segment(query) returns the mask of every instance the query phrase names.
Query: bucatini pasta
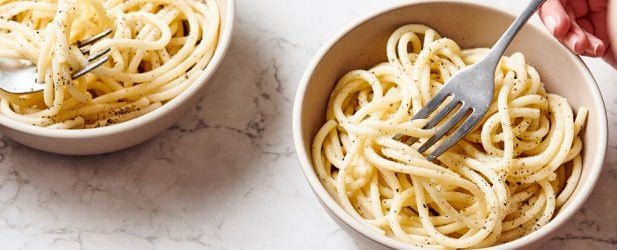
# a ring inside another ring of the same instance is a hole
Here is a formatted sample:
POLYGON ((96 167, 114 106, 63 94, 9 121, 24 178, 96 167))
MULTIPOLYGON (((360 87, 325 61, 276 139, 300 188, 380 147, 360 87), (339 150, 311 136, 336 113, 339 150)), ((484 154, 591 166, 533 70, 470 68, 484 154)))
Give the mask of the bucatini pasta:
POLYGON ((579 134, 587 116, 587 110, 582 108, 575 114, 565 98, 547 93, 537 71, 527 63, 523 54, 517 53, 502 58, 496 71, 494 100, 486 116, 473 131, 434 163, 426 160, 416 149, 439 128, 422 129, 428 120, 410 120, 420 110, 454 73, 468 65, 475 63, 487 53, 488 49, 462 49, 452 40, 441 37, 435 30, 423 25, 412 24, 402 26, 391 35, 387 44, 388 62, 381 63, 368 70, 355 70, 343 76, 332 91, 326 113, 327 121, 316 134, 312 146, 312 158, 315 169, 325 188, 348 213, 369 227, 388 236, 413 245, 440 248, 475 248, 489 246, 517 239, 547 224, 573 192, 581 173, 582 163, 581 157, 582 141, 579 134), (421 139, 411 146, 391 138, 397 133, 421 139))
POLYGON ((54 128, 90 128, 109 125, 135 118, 160 107, 166 102, 178 95, 195 81, 211 59, 218 41, 219 23, 219 10, 215 0, 58 0, 26 1, 0 0, 0 58, 27 60, 37 65, 37 79, 45 85, 44 91, 25 95, 10 94, 0 91, 0 115, 28 124, 54 128), (71 72, 88 64, 87 56, 74 43, 108 29, 113 29, 112 37, 97 42, 89 48, 91 54, 111 47, 110 60, 93 72, 75 80, 71 79, 71 72))

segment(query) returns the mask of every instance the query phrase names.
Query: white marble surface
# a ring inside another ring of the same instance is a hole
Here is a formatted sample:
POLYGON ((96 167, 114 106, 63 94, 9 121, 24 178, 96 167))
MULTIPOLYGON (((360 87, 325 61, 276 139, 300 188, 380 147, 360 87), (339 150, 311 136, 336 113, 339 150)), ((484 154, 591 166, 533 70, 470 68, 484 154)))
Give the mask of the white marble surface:
MULTIPOLYGON (((0 249, 362 249, 326 215, 311 192, 299 168, 291 141, 291 101, 304 68, 322 43, 351 20, 377 8, 403 1, 399 0, 290 0, 239 0, 233 44, 224 63, 210 84, 207 94, 199 104, 176 125, 157 137, 134 148, 105 155, 86 157, 69 157, 50 154, 26 148, 4 137, 0 137, 0 249)), ((596 60, 587 60, 601 87, 608 107, 611 135, 609 152, 601 179, 594 193, 584 207, 544 248, 549 249, 566 246, 572 249, 617 249, 617 214, 614 209, 617 205, 617 137, 617 73, 596 60)), ((492 0, 494 4, 520 9, 525 1, 492 0)))

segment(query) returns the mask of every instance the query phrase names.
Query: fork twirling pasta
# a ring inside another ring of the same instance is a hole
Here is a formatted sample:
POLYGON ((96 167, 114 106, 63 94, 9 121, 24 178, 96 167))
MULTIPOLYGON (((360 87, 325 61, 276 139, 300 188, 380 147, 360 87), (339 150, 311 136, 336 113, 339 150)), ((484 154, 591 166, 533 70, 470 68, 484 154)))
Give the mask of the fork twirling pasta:
POLYGON ((175 97, 195 81, 212 57, 218 39, 219 25, 219 10, 214 0, 157 0, 153 1, 137 0, 69 0, 49 1, 17 1, 5 0, 0 2, 0 57, 27 60, 37 65, 38 80, 46 84, 43 93, 16 95, 0 92, 0 114, 18 121, 39 126, 58 128, 89 128, 109 125, 138 117, 160 107, 167 101, 175 97), (112 47, 109 63, 82 78, 71 80, 71 71, 89 64, 87 58, 77 47, 71 44, 109 28, 114 30, 112 38, 103 40, 90 47, 90 51, 95 52, 112 47))
POLYGON ((313 164, 320 179, 328 191, 347 212, 368 226, 391 237, 413 245, 452 248, 484 247, 513 240, 531 232, 548 223, 573 192, 581 173, 581 156, 582 142, 579 135, 587 115, 587 109, 579 109, 575 117, 566 99, 546 92, 537 71, 525 61, 523 54, 517 53, 502 59, 496 73, 496 87, 494 101, 484 120, 463 140, 439 158, 439 165, 428 161, 415 150, 439 128, 423 129, 426 120, 409 120, 441 87, 446 80, 460 69, 479 60, 489 50, 485 49, 461 49, 454 41, 444 38, 427 26, 411 24, 401 27, 392 34, 387 44, 388 62, 379 64, 368 70, 355 70, 343 76, 333 90, 327 107, 326 122, 314 138, 312 149, 313 164), (418 143, 410 146, 392 139, 395 133, 420 138, 418 143))

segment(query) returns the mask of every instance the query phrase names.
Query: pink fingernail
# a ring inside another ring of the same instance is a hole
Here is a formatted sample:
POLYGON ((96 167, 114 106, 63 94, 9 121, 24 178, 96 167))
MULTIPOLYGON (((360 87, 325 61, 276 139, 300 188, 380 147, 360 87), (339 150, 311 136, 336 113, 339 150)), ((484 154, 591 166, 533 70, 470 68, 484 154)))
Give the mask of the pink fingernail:
POLYGON ((556 24, 557 26, 557 20, 552 16, 548 16, 544 19, 544 23, 547 28, 551 34, 555 35, 556 24))
POLYGON ((574 43, 574 49, 576 54, 580 54, 584 52, 585 49, 580 47, 583 45, 579 45, 583 42, 581 38, 577 39, 574 43))
POLYGON ((603 56, 605 52, 605 48, 602 43, 597 43, 593 45, 594 55, 601 56, 603 56))
POLYGON ((573 52, 577 54, 580 54, 584 51, 580 51, 580 48, 577 48, 580 46, 576 46, 582 41, 577 37, 575 38, 569 37, 568 39, 564 39, 564 41, 567 47, 569 47, 573 52))

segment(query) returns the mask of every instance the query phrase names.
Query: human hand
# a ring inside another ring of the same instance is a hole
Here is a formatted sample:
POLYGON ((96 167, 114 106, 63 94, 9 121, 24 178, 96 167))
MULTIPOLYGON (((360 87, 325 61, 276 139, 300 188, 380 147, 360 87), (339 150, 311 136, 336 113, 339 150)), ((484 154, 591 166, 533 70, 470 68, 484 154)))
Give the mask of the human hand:
POLYGON ((543 22, 550 32, 566 46, 574 52, 580 55, 595 57, 601 57, 614 67, 617 68, 617 63, 613 51, 615 48, 611 45, 609 37, 609 25, 607 17, 609 0, 547 0, 545 4, 540 8, 539 14, 543 22))

